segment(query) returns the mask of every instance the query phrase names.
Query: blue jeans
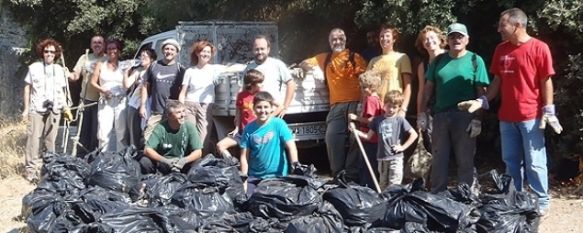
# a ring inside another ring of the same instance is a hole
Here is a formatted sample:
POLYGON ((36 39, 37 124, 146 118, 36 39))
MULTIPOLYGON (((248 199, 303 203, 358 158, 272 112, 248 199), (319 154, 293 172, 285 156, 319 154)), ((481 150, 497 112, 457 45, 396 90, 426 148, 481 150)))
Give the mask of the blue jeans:
POLYGON ((430 178, 431 182, 431 191, 435 193, 447 190, 448 178, 448 168, 450 156, 453 153, 456 159, 458 183, 465 183, 472 187, 474 179, 474 158, 476 147, 476 139, 471 137, 466 130, 473 117, 470 113, 458 111, 449 111, 435 114, 433 121, 432 144, 432 165, 430 178))
POLYGON ((506 165, 506 171, 513 179, 517 191, 523 191, 524 181, 526 179, 530 188, 539 197, 539 208, 542 209, 548 208, 550 197, 548 193, 547 158, 545 146, 544 130, 539 129, 540 119, 534 119, 526 121, 513 123, 511 122, 500 121, 500 128, 502 153, 502 158, 506 165))

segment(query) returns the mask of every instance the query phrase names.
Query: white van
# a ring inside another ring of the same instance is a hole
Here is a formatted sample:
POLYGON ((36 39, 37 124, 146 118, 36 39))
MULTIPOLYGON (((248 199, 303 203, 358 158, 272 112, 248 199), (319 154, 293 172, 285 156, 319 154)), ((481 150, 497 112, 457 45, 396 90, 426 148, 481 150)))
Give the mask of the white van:
MULTIPOLYGON (((165 39, 174 38, 181 44, 181 48, 178 60, 185 67, 190 66, 190 54, 192 43, 202 39, 210 40, 217 49, 217 53, 213 58, 213 63, 217 64, 240 63, 246 63, 253 60, 252 43, 256 35, 261 34, 268 36, 271 41, 270 55, 277 57, 278 49, 277 25, 272 22, 243 22, 221 21, 204 21, 200 22, 179 22, 175 30, 164 32, 148 37, 142 42, 138 51, 147 47, 155 49, 158 57, 162 57, 161 52, 161 44, 165 39)), ((297 86, 295 97, 288 109, 287 114, 284 118, 294 133, 299 146, 311 146, 323 143, 326 129, 325 120, 329 108, 328 101, 328 90, 323 80, 323 74, 320 69, 306 75, 299 75, 299 67, 292 70, 297 86)), ((220 84, 215 87, 215 102, 213 109, 213 120, 215 128, 211 134, 218 139, 225 137, 234 127, 235 105, 236 97, 242 86, 241 73, 225 73, 222 78, 220 84)), ((136 53, 136 57, 140 54, 136 53)))

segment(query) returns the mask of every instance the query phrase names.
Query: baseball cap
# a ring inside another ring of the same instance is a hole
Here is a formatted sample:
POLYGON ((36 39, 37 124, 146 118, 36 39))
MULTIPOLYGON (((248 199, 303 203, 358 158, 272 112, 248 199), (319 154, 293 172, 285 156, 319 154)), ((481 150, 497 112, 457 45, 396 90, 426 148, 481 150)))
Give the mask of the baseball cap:
POLYGON ((169 44, 174 46, 174 48, 175 46, 178 52, 180 51, 180 46, 178 42, 174 39, 166 39, 168 40, 164 40, 162 44, 161 48, 163 48, 167 45, 169 44))
POLYGON ((450 25, 449 25, 447 29, 447 35, 449 35, 452 33, 456 32, 461 34, 465 36, 468 36, 468 32, 466 27, 464 24, 458 23, 454 23, 450 25))

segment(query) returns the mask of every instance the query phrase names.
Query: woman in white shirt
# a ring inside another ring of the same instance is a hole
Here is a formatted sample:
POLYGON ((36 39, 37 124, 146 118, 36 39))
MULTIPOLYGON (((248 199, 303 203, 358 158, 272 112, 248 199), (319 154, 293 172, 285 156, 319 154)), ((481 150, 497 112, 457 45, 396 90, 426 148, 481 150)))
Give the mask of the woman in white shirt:
POLYGON ((156 52, 151 48, 144 48, 140 53, 140 59, 141 65, 134 69, 127 69, 124 74, 123 87, 129 90, 128 97, 127 121, 129 145, 133 145, 142 150, 144 146, 143 127, 145 124, 145 119, 140 117, 139 112, 141 97, 141 92, 144 80, 143 77, 151 63, 157 59, 156 52))
POLYGON ((203 149, 206 153, 212 144, 209 143, 207 137, 208 133, 212 127, 212 104, 215 98, 214 87, 218 82, 219 74, 225 70, 225 66, 216 64, 210 64, 212 57, 216 52, 215 48, 209 41, 204 40, 193 43, 191 57, 191 63, 195 65, 187 69, 184 76, 181 92, 179 96, 179 101, 185 103, 186 107, 186 120, 195 124, 201 140, 203 143, 203 149))
POLYGON ((97 63, 96 67, 91 80, 91 85, 99 91, 100 95, 100 99, 98 105, 98 130, 97 134, 100 150, 115 152, 122 150, 127 145, 126 132, 126 90, 123 85, 123 71, 119 65, 120 55, 123 48, 121 41, 117 40, 111 40, 107 42, 106 51, 107 61, 97 63), (110 139, 115 136, 117 143, 111 143, 110 139))

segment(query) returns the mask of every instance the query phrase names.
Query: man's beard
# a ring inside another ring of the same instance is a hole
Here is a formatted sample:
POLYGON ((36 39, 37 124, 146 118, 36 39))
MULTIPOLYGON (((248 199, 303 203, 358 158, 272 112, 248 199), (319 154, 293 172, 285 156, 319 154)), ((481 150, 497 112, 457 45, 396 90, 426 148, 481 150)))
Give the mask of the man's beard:
POLYGON ((259 56, 255 56, 255 60, 257 64, 262 64, 267 58, 267 56, 262 56, 263 55, 259 56), (263 59, 260 59, 261 56, 263 59))

